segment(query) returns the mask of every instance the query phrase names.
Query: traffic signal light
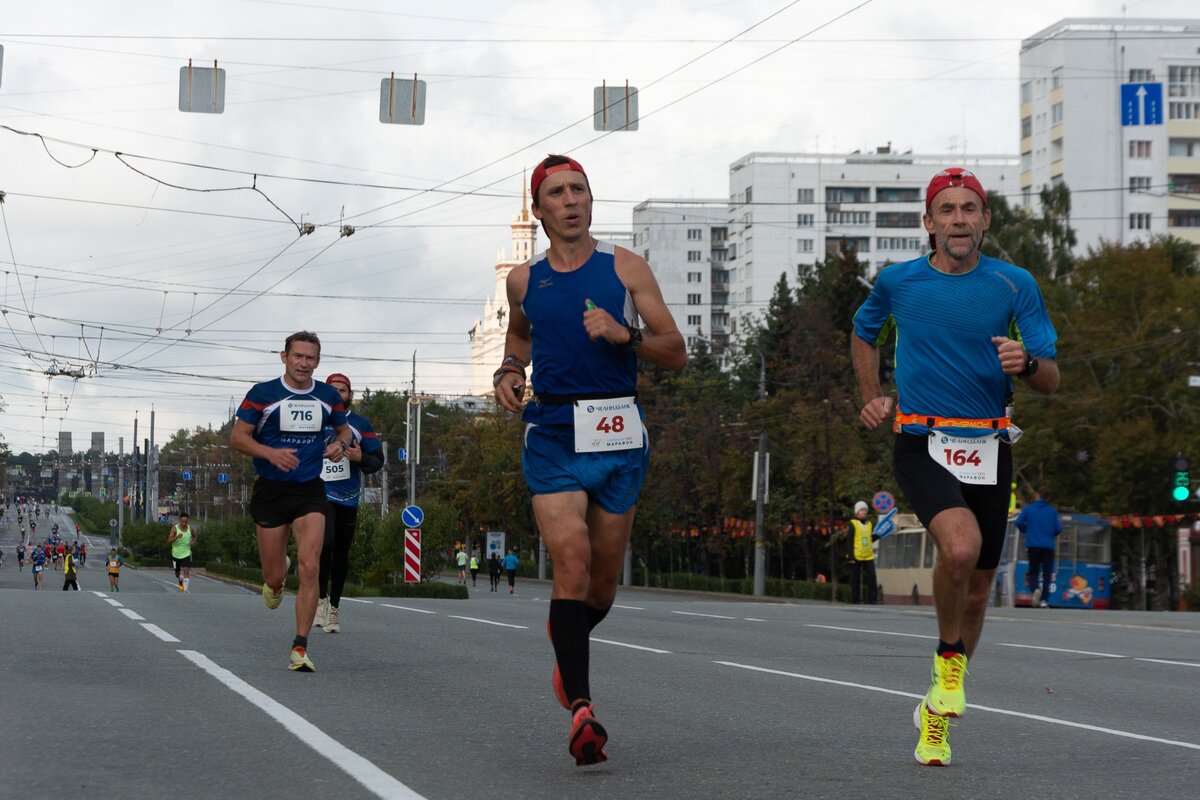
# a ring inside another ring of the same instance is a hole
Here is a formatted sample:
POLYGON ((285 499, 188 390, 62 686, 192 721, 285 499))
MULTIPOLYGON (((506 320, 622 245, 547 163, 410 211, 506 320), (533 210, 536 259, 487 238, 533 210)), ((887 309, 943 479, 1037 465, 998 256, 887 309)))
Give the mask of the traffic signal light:
POLYGON ((1171 460, 1172 490, 1172 499, 1178 502, 1183 502, 1189 499, 1191 494, 1190 485, 1190 466, 1189 459, 1182 454, 1177 454, 1171 460))

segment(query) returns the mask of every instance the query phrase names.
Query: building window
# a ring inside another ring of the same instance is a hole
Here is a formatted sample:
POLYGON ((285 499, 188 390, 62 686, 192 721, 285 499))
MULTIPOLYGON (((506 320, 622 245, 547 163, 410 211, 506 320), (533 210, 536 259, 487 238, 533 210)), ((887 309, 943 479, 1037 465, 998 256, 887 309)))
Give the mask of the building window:
POLYGON ((913 228, 920 227, 921 223, 921 215, 917 212, 877 212, 876 217, 876 228, 913 228))
POLYGON ((702 239, 702 229, 687 229, 687 239, 691 241, 698 241, 702 239))
POLYGON ((1022 118, 1021 123, 1021 138, 1029 138, 1032 134, 1032 116, 1022 118))
POLYGON ((797 227, 802 228, 810 228, 814 226, 814 214, 797 214, 797 227))
POLYGON ((1131 176, 1129 179, 1129 191, 1131 194, 1148 191, 1151 186, 1151 177, 1131 176))
POLYGON ((870 212, 864 211, 835 211, 827 214, 827 223, 841 225, 854 225, 861 226, 870 224, 870 212))
POLYGON ((699 305, 703 302, 701 301, 702 295, 698 293, 691 293, 687 295, 687 305, 699 305))
POLYGON ((1052 105, 1051 112, 1051 124, 1056 125, 1062 123, 1063 119, 1063 103, 1059 102, 1052 105))
POLYGON ((797 204, 812 204, 814 201, 814 190, 810 188, 805 189, 797 189, 797 204))
POLYGON ((1031 102, 1032 98, 1032 82, 1026 82, 1020 85, 1020 102, 1023 103, 1031 102))
POLYGON ((728 237, 728 229, 724 227, 714 227, 710 229, 710 240, 714 245, 725 242, 728 237))
POLYGON ((1168 83, 1167 92, 1169 98, 1195 98, 1200 97, 1200 65, 1173 65, 1168 67, 1168 83))
POLYGON ((1195 120, 1200 119, 1200 102, 1170 102, 1168 105, 1168 118, 1172 120, 1195 120))
POLYGON ((745 203, 750 205, 753 201, 752 196, 752 187, 747 187, 745 194, 745 203))
POLYGON ((876 195, 877 202, 920 202, 920 189, 917 187, 890 187, 888 188, 877 188, 876 195))
POLYGON ((1138 69, 1130 68, 1129 73, 1128 83, 1147 83, 1154 82, 1154 75, 1152 69, 1138 69))
POLYGON ((727 253, 726 249, 715 249, 711 251, 711 261, 715 263, 726 261, 727 253))
POLYGON ((1129 158, 1151 158, 1151 142, 1143 140, 1133 140, 1129 142, 1129 158))
POLYGON ((703 260, 703 255, 702 251, 689 250, 687 254, 687 262, 699 262, 703 260))
POLYGON ((1168 155, 1171 157, 1184 157, 1189 158, 1196 157, 1200 157, 1200 139, 1171 139, 1169 143, 1169 151, 1168 155))
POLYGON ((687 324, 689 327, 698 328, 702 323, 702 315, 687 315, 687 324))
POLYGON ((687 283, 702 283, 702 272, 687 272, 687 283))
POLYGON ((1129 230, 1146 230, 1150 229, 1150 223, 1151 215, 1148 213, 1134 213, 1129 215, 1129 230))
POLYGON ((866 203, 870 202, 870 192, 869 188, 861 187, 827 187, 825 194, 825 203, 866 203))
POLYGON ((797 242, 797 253, 810 253, 814 251, 814 240, 810 239, 799 239, 797 242))
POLYGON ((1056 89, 1061 87, 1063 78, 1063 67, 1058 67, 1051 71, 1051 90, 1056 89))

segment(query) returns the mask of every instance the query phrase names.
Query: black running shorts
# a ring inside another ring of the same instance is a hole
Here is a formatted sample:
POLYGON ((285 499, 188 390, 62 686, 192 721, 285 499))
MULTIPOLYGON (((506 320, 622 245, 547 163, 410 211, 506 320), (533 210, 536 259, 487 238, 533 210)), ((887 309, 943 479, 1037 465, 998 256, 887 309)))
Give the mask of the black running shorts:
POLYGON ((318 478, 305 482, 276 481, 260 477, 255 480, 249 509, 250 515, 258 526, 266 528, 275 528, 287 525, 310 513, 326 513, 328 509, 324 481, 318 478))
POLYGON ((173 558, 173 568, 176 569, 190 568, 192 565, 192 556, 190 555, 180 558, 173 558))
POLYGON ((964 484, 929 456, 927 436, 899 433, 895 441, 893 467, 895 477, 906 499, 920 521, 927 529, 935 516, 942 511, 951 508, 966 508, 974 513, 982 534, 981 549, 975 569, 988 570, 997 568, 1001 557, 1007 526, 1012 468, 1011 446, 1002 442, 999 448, 997 484, 989 486, 964 484))

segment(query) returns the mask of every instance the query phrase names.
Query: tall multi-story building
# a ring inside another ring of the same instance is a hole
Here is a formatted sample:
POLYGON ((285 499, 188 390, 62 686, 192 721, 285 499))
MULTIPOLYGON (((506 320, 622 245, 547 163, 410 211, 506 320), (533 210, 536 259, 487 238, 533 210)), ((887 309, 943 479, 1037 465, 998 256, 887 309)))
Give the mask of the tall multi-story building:
POLYGON ((1008 155, 918 155, 892 152, 890 145, 865 154, 750 153, 729 167, 730 188, 726 266, 729 276, 729 311, 737 315, 764 311, 782 274, 792 286, 808 275, 814 264, 843 247, 856 252, 872 274, 885 264, 913 259, 928 249, 928 237, 923 226, 924 193, 930 179, 941 169, 958 165, 974 172, 989 192, 1010 196, 1017 188, 1019 159, 1008 155))
POLYGON ((673 199, 651 199, 638 204, 633 211, 633 250, 648 261, 660 285, 665 303, 672 314, 690 349, 697 336, 706 337, 713 352, 719 355, 727 348, 730 324, 728 308, 728 272, 725 266, 728 206, 724 199, 695 200, 673 199))
POLYGON ((1071 225, 1077 231, 1079 253, 1104 241, 1123 244, 1171 233, 1200 248, 1200 19, 1066 18, 1023 41, 1020 56, 1020 187, 1024 204, 1036 206, 1041 188, 1065 183, 1071 193, 1071 225))

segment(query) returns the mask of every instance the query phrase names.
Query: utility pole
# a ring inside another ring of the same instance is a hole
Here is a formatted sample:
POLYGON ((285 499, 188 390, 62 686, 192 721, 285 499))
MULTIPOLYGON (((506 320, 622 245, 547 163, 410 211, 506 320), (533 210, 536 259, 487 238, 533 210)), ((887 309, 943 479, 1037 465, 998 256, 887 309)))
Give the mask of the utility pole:
POLYGON ((382 493, 380 513, 381 518, 387 516, 388 512, 388 459, 387 454, 388 446, 386 440, 382 440, 381 443, 384 460, 384 465, 381 474, 382 493))
MULTIPOLYGON (((761 597, 765 595, 766 552, 763 527, 764 523, 764 510, 768 481, 769 457, 766 451, 766 432, 760 433, 753 472, 754 482, 753 498, 756 502, 754 567, 753 592, 754 596, 761 597)), ((765 376, 765 358, 760 350, 760 369, 757 401, 762 403, 766 399, 765 376)))
POLYGON ((117 464, 117 494, 118 514, 117 541, 113 544, 119 547, 121 543, 122 539, 124 519, 124 507, 125 509, 124 496, 123 443, 123 437, 119 437, 118 455, 117 464))

